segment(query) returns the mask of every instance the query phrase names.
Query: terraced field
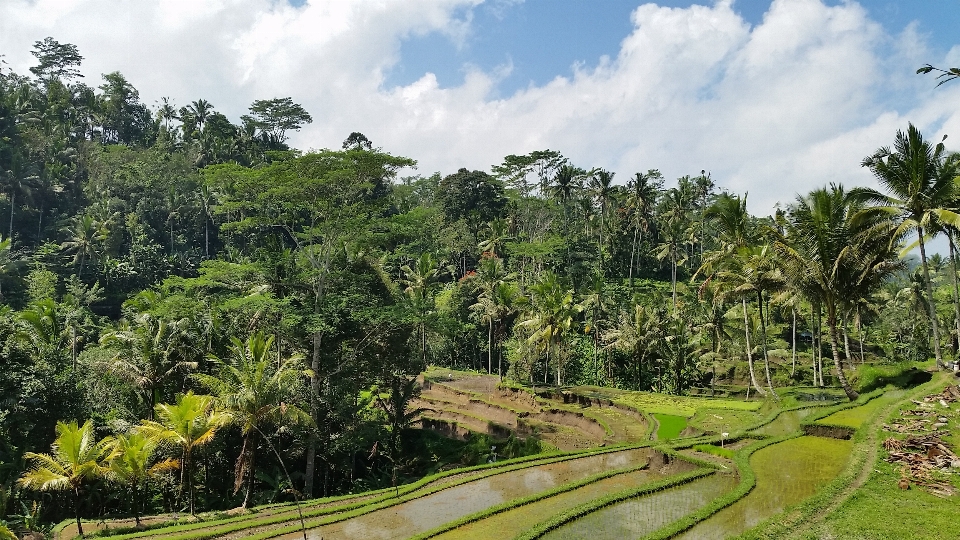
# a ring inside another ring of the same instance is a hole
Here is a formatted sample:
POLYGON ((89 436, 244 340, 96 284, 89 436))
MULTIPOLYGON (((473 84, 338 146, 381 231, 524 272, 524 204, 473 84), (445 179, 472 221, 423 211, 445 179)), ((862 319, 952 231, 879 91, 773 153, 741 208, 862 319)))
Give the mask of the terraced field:
MULTIPOLYGON (((494 438, 535 437, 568 452, 555 452, 448 471, 399 488, 304 503, 305 534, 296 507, 284 504, 258 509, 253 513, 118 535, 117 539, 160 538, 171 540, 306 538, 310 540, 439 538, 449 540, 492 538, 536 539, 723 538, 763 531, 763 537, 781 537, 785 531, 803 530, 806 517, 817 511, 827 515, 864 482, 875 461, 860 451, 879 444, 872 433, 891 411, 947 379, 910 391, 877 391, 854 403, 787 398, 778 404, 702 398, 680 398, 593 388, 533 391, 500 387, 497 377, 440 370, 426 373, 420 402, 423 426, 456 438, 478 431, 494 438), (818 436, 821 432, 845 437, 818 436)), ((68 526, 59 533, 61 540, 71 539, 75 531, 68 526)))

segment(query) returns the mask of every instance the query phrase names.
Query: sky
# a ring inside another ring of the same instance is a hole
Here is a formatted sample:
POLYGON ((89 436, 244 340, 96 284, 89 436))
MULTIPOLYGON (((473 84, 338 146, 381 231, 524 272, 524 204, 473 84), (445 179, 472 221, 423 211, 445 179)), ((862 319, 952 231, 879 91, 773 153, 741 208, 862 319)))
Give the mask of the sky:
POLYGON ((720 188, 749 195, 747 204, 754 214, 767 214, 804 192, 827 184, 876 185, 860 161, 881 146, 891 145, 897 132, 914 122, 931 141, 948 134, 947 148, 960 150, 960 80, 938 87, 934 75, 915 75, 920 65, 960 66, 960 0, 662 0, 657 3, 613 0, 0 0, 0 51, 8 69, 28 75, 33 43, 46 37, 77 45, 85 59, 81 68, 87 84, 98 85, 104 72, 121 71, 151 107, 166 96, 179 106, 203 97, 236 122, 253 100, 290 96, 310 112, 315 121, 290 138, 299 149, 338 148, 349 133, 359 130, 384 151, 418 160, 418 168, 402 174, 450 174, 463 167, 488 171, 505 156, 550 148, 562 152, 576 166, 612 170, 623 184, 636 172, 659 168, 671 185, 677 177, 707 171, 720 188))

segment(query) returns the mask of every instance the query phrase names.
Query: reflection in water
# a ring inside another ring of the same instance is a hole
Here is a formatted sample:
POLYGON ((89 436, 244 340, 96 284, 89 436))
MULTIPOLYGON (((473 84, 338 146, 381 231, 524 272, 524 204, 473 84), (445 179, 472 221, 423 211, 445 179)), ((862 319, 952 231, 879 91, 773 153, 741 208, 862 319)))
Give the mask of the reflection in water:
POLYGON ((850 441, 809 436, 804 436, 766 447, 754 453, 750 461, 757 478, 757 485, 747 496, 717 513, 679 537, 688 540, 720 540, 737 535, 749 528, 810 496, 820 487, 833 480, 843 467, 851 451, 852 445, 850 441))
POLYGON ((547 534, 544 540, 570 540, 588 538, 592 540, 621 540, 643 536, 707 504, 712 500, 734 488, 739 480, 734 475, 715 473, 702 479, 670 489, 654 493, 607 507, 583 517, 547 534))
POLYGON ((461 527, 439 536, 437 540, 485 540, 493 538, 512 538, 537 524, 550 518, 556 514, 570 509, 590 500, 655 481, 659 481, 669 476, 693 470, 696 466, 684 460, 676 459, 664 460, 664 455, 653 455, 648 469, 618 475, 595 482, 574 490, 563 493, 511 510, 494 515, 484 519, 461 527))
POLYGON ((437 527, 445 523, 513 499, 527 496, 568 482, 582 479, 608 470, 635 466, 647 461, 654 451, 648 448, 644 448, 591 456, 504 473, 451 488, 401 504, 379 510, 341 522, 324 526, 308 531, 310 540, 357 539, 369 540, 404 539, 437 527))

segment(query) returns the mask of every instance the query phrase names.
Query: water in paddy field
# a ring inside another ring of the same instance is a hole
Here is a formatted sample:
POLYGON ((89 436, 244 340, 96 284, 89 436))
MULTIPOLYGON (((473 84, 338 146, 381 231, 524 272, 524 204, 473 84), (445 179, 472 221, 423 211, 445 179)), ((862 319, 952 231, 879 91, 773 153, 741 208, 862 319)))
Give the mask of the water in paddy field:
POLYGON ((805 408, 803 409, 785 411, 779 414, 774 421, 753 431, 755 433, 777 437, 790 434, 800 430, 802 420, 809 416, 814 412, 815 408, 805 408))
POLYGON ((436 538, 439 540, 487 540, 493 538, 512 538, 528 530, 540 522, 545 521, 557 514, 571 509, 587 501, 664 479, 674 475, 694 470, 696 465, 681 459, 665 459, 664 454, 655 454, 647 469, 620 474, 588 484, 577 489, 558 494, 527 505, 496 514, 450 531, 436 538))
POLYGON ((730 474, 713 473, 709 476, 679 486, 615 504, 596 511, 552 531, 543 537, 546 540, 575 540, 587 538, 594 540, 621 540, 636 538, 650 533, 704 506, 714 499, 733 489, 738 484, 738 477, 730 474))
POLYGON ((677 538, 688 540, 720 540, 738 535, 749 528, 814 494, 818 489, 836 478, 846 463, 852 448, 851 441, 809 436, 803 436, 757 450, 751 457, 750 462, 756 473, 757 485, 747 496, 710 517, 677 538))
MULTIPOLYGON (((470 482, 394 506, 385 508, 341 522, 323 526, 308 531, 309 540, 328 540, 343 539, 372 540, 405 539, 438 527, 446 523, 508 501, 527 496, 606 471, 634 467, 648 461, 655 451, 647 448, 601 454, 513 471, 470 482)), ((295 534, 284 537, 292 539, 299 536, 295 534)))

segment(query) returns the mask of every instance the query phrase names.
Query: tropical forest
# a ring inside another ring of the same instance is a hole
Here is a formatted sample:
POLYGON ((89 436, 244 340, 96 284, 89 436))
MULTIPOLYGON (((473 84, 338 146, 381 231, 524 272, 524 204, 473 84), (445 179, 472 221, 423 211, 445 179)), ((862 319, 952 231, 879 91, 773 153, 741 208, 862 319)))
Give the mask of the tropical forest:
MULTIPOLYGON (((662 175, 656 162, 629 174, 566 158, 562 147, 508 155, 483 170, 420 171, 415 156, 399 155, 355 130, 336 148, 301 150, 290 145, 291 136, 316 120, 291 97, 264 95, 237 119, 219 112, 214 95, 148 105, 122 72, 82 78, 79 47, 49 37, 34 44, 35 66, 22 73, 0 66, 0 538, 162 538, 184 540, 251 538, 956 538, 960 533, 960 379, 960 290, 956 245, 960 235, 960 156, 907 120, 871 153, 843 157, 874 176, 877 188, 831 183, 798 194, 784 184, 780 203, 769 216, 748 213, 748 197, 699 167, 676 179, 662 175)), ((959 72, 924 66, 925 82, 947 81, 959 72)))

